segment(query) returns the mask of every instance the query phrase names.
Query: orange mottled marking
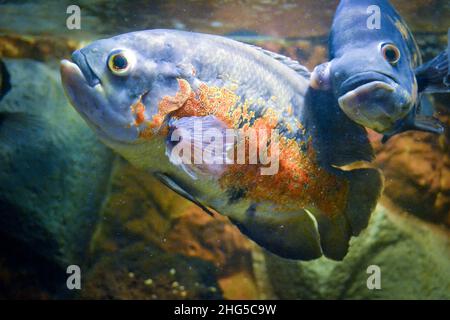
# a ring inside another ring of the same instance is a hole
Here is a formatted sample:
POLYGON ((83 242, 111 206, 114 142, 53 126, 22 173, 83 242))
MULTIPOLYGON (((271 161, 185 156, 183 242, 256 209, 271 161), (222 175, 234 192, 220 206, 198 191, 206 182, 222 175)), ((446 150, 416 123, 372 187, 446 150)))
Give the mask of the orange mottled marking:
MULTIPOLYGON (((219 179, 220 184, 224 190, 238 187, 246 190, 246 196, 254 201, 269 201, 283 208, 307 208, 313 206, 330 216, 341 213, 345 207, 348 189, 348 181, 331 174, 317 165, 314 151, 310 142, 306 147, 307 151, 301 151, 305 143, 281 136, 278 142, 271 141, 269 136, 267 149, 270 157, 271 144, 276 142, 279 155, 279 170, 277 174, 269 176, 263 176, 260 172, 262 164, 249 164, 248 153, 248 145, 246 145, 246 164, 234 164, 226 166, 225 171, 219 179)), ((154 134, 155 130, 160 128, 167 114, 174 118, 190 117, 195 116, 199 117, 213 115, 225 123, 229 128, 258 129, 265 130, 269 133, 276 128, 280 120, 280 115, 272 108, 268 108, 264 115, 255 120, 253 112, 249 110, 250 102, 239 103, 240 99, 233 91, 226 88, 212 87, 202 83, 196 93, 192 91, 187 81, 179 80, 180 89, 174 97, 164 97, 159 104, 159 111, 148 123, 148 130, 141 131, 141 137, 148 138, 154 134), (250 119, 255 121, 250 127, 250 119)), ((304 132, 304 128, 298 122, 298 129, 304 132)), ((167 134, 167 128, 163 132, 167 134)))
POLYGON ((192 89, 187 81, 183 79, 178 79, 179 90, 174 97, 169 96, 165 96, 160 102, 158 108, 160 115, 164 116, 172 112, 181 108, 186 102, 190 97, 192 93, 192 89))
POLYGON ((148 139, 154 136, 156 132, 163 134, 167 132, 167 128, 161 128, 167 115, 181 108, 191 96, 193 93, 191 88, 189 84, 186 80, 182 79, 178 79, 179 89, 175 96, 166 96, 159 102, 158 107, 158 113, 153 116, 151 120, 146 122, 146 128, 139 132, 139 137, 143 139, 148 139))
POLYGON ((215 87, 210 87, 205 84, 201 84, 197 93, 191 92, 190 96, 186 101, 182 108, 178 109, 171 115, 175 118, 198 116, 198 117, 212 115, 216 116, 217 118, 221 120, 231 128, 235 127, 237 125, 239 118, 239 114, 235 113, 235 107, 239 99, 239 98, 235 93, 228 89, 215 87))
MULTIPOLYGON (((313 206, 319 209, 324 213, 331 216, 341 213, 345 207, 347 198, 348 182, 333 175, 318 166, 315 160, 315 154, 309 142, 306 154, 301 150, 302 144, 296 140, 281 137, 277 144, 275 150, 279 150, 279 170, 277 174, 269 176, 261 175, 260 169, 263 165, 250 165, 247 159, 246 164, 235 164, 227 166, 227 170, 219 180, 223 188, 237 187, 246 190, 247 197, 257 202, 266 201, 273 203, 284 209, 293 210, 300 208, 307 208, 313 206)), ((274 114, 266 113, 263 117, 256 120, 253 127, 258 129, 271 130, 278 120, 274 114)), ((268 153, 270 158, 270 143, 268 153)))
POLYGON ((135 122, 136 120, 136 125, 139 125, 145 121, 145 113, 144 115, 145 110, 145 106, 141 104, 142 105, 139 105, 137 110, 136 117, 135 122))
POLYGON ((142 98, 140 98, 135 104, 131 106, 132 112, 135 116, 135 120, 134 124, 135 126, 139 126, 141 124, 145 121, 145 110, 146 110, 145 106, 142 102, 142 98))

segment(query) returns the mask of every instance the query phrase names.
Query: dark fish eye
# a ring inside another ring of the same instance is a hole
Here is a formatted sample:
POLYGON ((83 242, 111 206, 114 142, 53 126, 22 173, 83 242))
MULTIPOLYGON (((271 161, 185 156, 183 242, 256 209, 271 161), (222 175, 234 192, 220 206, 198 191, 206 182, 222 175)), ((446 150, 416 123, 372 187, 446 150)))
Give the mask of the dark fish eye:
POLYGON ((396 65, 400 59, 401 55, 399 50, 395 45, 391 44, 384 44, 381 49, 384 59, 390 63, 392 65, 396 65))
POLYGON ((108 66, 111 72, 116 75, 121 76, 128 75, 134 64, 135 60, 133 53, 129 51, 125 50, 113 50, 110 54, 108 58, 108 66))
POLYGON ((128 65, 128 64, 127 60, 125 56, 121 54, 118 54, 113 56, 112 61, 113 67, 116 69, 125 69, 128 65))

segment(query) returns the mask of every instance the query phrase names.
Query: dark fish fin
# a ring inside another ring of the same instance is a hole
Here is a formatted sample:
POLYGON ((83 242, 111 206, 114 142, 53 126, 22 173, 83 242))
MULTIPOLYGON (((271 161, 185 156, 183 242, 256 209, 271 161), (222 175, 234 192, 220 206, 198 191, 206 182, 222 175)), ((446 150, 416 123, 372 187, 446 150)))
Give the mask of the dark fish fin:
POLYGON ((359 235, 361 231, 367 227, 371 214, 374 210, 380 197, 382 194, 384 186, 384 178, 380 170, 372 168, 363 168, 344 172, 344 175, 349 179, 350 183, 349 197, 345 211, 345 214, 350 224, 353 236, 359 235))
POLYGON ((0 60, 0 100, 8 93, 11 88, 10 74, 9 73, 4 62, 0 60))
POLYGON ((415 113, 427 116, 433 116, 434 112, 434 107, 431 101, 430 100, 430 96, 426 95, 422 95, 421 97, 419 106, 417 108, 417 112, 415 113))
POLYGON ((340 261, 344 258, 348 251, 349 247, 349 242, 352 234, 350 225, 345 215, 339 214, 331 217, 324 214, 317 210, 312 210, 318 224, 318 228, 320 236, 320 242, 323 253, 327 258, 340 261))
POLYGON ((298 61, 294 60, 289 57, 270 51, 257 46, 252 45, 248 45, 259 51, 265 54, 278 61, 287 66, 296 72, 301 76, 307 79, 309 79, 311 75, 311 74, 307 67, 301 65, 298 61))
POLYGON ((186 117, 179 119, 170 119, 168 122, 169 128, 169 132, 166 144, 166 154, 169 158, 170 162, 180 167, 194 179, 197 179, 197 175, 203 173, 219 173, 223 171, 226 164, 228 153, 235 143, 228 143, 226 139, 221 141, 222 145, 221 152, 217 154, 208 149, 211 145, 207 140, 211 137, 214 129, 218 133, 212 137, 225 137, 227 127, 224 123, 214 116, 205 116, 203 117, 186 117), (192 160, 195 154, 204 156, 209 155, 209 159, 202 159, 202 164, 194 164, 192 160), (184 158, 177 152, 181 150, 189 150, 190 155, 183 154, 184 158), (176 135, 173 134, 178 130, 176 135), (171 140, 175 137, 175 141, 171 140), (174 150, 175 146, 178 149, 174 150))
POLYGON ((264 204, 252 204, 247 210, 244 216, 237 218, 229 218, 242 232, 259 245, 271 252, 282 257, 290 259, 307 260, 313 260, 323 255, 320 246, 319 235, 314 217, 304 210, 297 212, 280 212, 264 204))
POLYGON ((361 231, 367 227, 371 214, 376 206, 383 189, 383 176, 379 170, 371 168, 365 168, 348 171, 337 170, 337 174, 346 178, 349 182, 349 186, 347 202, 344 212, 332 216, 322 213, 318 210, 312 211, 318 223, 322 250, 326 257, 336 260, 342 260, 348 252, 349 242, 352 236, 357 236, 361 231))
POLYGON ((205 206, 197 199, 183 188, 170 177, 164 173, 156 172, 158 173, 154 173, 154 175, 159 181, 172 190, 181 196, 197 205, 198 206, 208 214, 211 216, 215 216, 214 215, 210 209, 205 206))
POLYGON ((419 92, 424 93, 441 93, 450 92, 449 73, 449 67, 448 52, 444 51, 432 60, 418 67, 415 71, 416 77, 418 84, 418 88, 419 92))
POLYGON ((442 123, 437 119, 433 117, 426 116, 420 115, 416 115, 414 122, 410 130, 414 130, 432 133, 438 134, 442 134, 444 131, 444 127, 442 123))
POLYGON ((410 131, 419 131, 437 134, 443 134, 445 129, 442 123, 437 119, 431 116, 422 115, 417 113, 417 108, 414 108, 406 118, 401 120, 399 125, 392 132, 388 133, 383 136, 382 143, 386 143, 392 137, 403 132, 410 131))

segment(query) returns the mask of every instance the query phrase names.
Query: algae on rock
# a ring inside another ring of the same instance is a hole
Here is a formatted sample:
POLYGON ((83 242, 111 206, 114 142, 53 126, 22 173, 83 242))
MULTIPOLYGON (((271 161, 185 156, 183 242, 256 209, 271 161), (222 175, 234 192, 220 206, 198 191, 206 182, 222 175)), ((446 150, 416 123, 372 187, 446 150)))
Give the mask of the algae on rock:
POLYGON ((64 267, 70 264, 82 265, 85 252, 98 217, 98 212, 109 176, 112 153, 98 141, 94 134, 69 104, 63 92, 57 71, 44 64, 30 60, 4 59, 5 64, 10 77, 12 89, 3 97, 0 103, 0 224, 1 232, 29 246, 36 253, 64 267))

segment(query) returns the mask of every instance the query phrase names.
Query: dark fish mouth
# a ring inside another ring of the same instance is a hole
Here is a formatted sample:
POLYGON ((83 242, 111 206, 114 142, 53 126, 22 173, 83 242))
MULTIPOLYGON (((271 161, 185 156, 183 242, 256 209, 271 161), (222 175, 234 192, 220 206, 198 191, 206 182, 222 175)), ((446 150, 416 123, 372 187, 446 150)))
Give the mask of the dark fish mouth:
POLYGON ((376 82, 383 82, 391 85, 393 84, 397 84, 397 81, 391 76, 377 72, 366 72, 362 73, 359 73, 345 80, 342 84, 339 90, 338 95, 340 98, 349 92, 356 89, 369 83, 376 82))
POLYGON ((72 54, 72 60, 80 69, 86 81, 90 87, 93 87, 101 83, 100 79, 98 78, 91 68, 88 63, 85 55, 79 49, 72 54))

